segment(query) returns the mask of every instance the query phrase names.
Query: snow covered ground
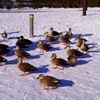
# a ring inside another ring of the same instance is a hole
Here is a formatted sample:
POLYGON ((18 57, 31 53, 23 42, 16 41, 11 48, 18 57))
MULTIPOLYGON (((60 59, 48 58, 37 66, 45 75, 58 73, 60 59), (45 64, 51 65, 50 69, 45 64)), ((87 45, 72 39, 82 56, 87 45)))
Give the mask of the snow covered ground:
POLYGON ((29 9, 25 8, 27 9, 21 9, 9 10, 10 12, 9 14, 7 10, 0 9, 0 33, 1 34, 5 31, 8 33, 8 40, 3 41, 1 36, 0 34, 0 40, 1 43, 9 45, 10 52, 4 56, 9 61, 0 67, 0 100, 100 100, 100 8, 88 8, 87 12, 87 16, 82 16, 82 8, 72 9, 68 8, 68 9, 59 8, 59 9, 52 8, 48 9, 49 8, 35 9, 29 9), (73 46, 72 48, 76 49, 77 48, 75 42, 76 44, 75 38, 79 36, 78 35, 82 34, 82 37, 88 40, 86 43, 89 47, 89 53, 80 57, 78 57, 78 60, 75 67, 67 67, 66 65, 64 70, 55 69, 51 69, 56 66, 54 65, 50 62, 52 53, 56 53, 58 58, 62 58, 67 60, 68 55, 67 55, 63 45, 57 41, 51 46, 55 47, 48 52, 46 52, 41 54, 39 48, 37 48, 37 44, 38 40, 43 40, 43 42, 47 43, 44 38, 45 36, 43 33, 47 31, 49 32, 51 27, 53 27, 55 31, 62 32, 65 34, 68 30, 70 28, 72 28, 73 36, 69 45, 73 46), (21 35, 26 36, 24 37, 33 41, 33 44, 29 45, 29 48, 25 49, 23 49, 32 55, 23 62, 27 62, 37 67, 39 71, 25 76, 20 76, 18 75, 24 73, 18 69, 17 66, 18 61, 14 60, 18 57, 14 54, 14 50, 13 47, 14 47, 17 40, 14 38, 21 35), (44 86, 40 84, 39 83, 36 79, 37 78, 39 74, 50 75, 55 77, 61 80, 63 84, 64 85, 59 85, 57 89, 53 90, 52 89, 48 90, 43 90, 44 86), (34 14, 34 38, 30 38, 29 31, 29 14, 34 14), (16 13, 12 12, 16 11, 16 13))

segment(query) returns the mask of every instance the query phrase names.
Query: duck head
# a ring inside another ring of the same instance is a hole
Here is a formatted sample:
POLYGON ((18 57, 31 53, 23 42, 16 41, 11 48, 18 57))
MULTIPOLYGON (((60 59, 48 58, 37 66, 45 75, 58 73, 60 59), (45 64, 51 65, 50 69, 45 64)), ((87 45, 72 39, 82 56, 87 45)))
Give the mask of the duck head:
POLYGON ((42 44, 42 41, 40 40, 36 43, 38 44, 42 44))
POLYGON ((66 49, 67 47, 68 50, 72 47, 69 45, 68 45, 63 49, 66 49))
POLYGON ((43 79, 45 76, 42 74, 41 74, 35 79, 43 79))
POLYGON ((56 58, 57 56, 54 52, 50 58, 56 58))
POLYGON ((50 33, 46 32, 43 34, 47 35, 50 33))

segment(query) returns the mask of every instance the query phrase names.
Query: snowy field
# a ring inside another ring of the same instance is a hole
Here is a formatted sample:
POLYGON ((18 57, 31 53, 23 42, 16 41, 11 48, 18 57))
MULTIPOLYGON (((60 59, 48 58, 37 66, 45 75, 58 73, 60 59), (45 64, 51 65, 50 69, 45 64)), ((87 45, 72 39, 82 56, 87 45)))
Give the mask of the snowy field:
POLYGON ((88 8, 87 12, 87 16, 82 16, 82 8, 76 9, 69 9, 71 8, 65 9, 62 8, 58 9, 50 8, 34 9, 22 8, 24 9, 5 10, 1 9, 0 12, 0 33, 1 35, 5 30, 8 34, 8 40, 2 40, 2 38, 0 34, 0 41, 1 43, 9 45, 10 52, 5 55, 4 58, 8 59, 8 62, 3 64, 3 66, 0 66, 0 100, 100 100, 100 8, 88 8), (72 46, 72 48, 76 49, 77 48, 75 38, 79 36, 81 34, 83 38, 89 40, 85 43, 89 46, 89 53, 80 57, 77 58, 78 60, 75 67, 65 66, 64 70, 55 69, 51 69, 56 66, 54 65, 50 62, 52 53, 56 53, 58 57, 67 60, 68 55, 66 53, 66 49, 63 48, 66 47, 59 42, 60 41, 55 41, 55 43, 51 44, 54 48, 49 51, 44 53, 40 53, 40 49, 37 46, 38 39, 39 40, 43 40, 43 42, 47 43, 47 42, 44 37, 45 37, 44 32, 48 31, 49 32, 51 27, 53 27, 55 31, 62 32, 64 34, 69 30, 67 29, 72 28, 73 36, 71 39, 71 43, 68 44, 72 46), (31 54, 31 56, 26 58, 27 59, 23 62, 27 62, 35 66, 40 71, 32 73, 30 75, 22 76, 18 76, 23 73, 23 72, 18 69, 17 66, 18 61, 15 60, 17 57, 14 53, 15 50, 13 49, 17 41, 16 37, 21 35, 26 36, 24 37, 33 41, 33 44, 29 45, 29 48, 23 50, 31 54), (40 84, 38 80, 35 79, 40 75, 38 74, 50 75, 61 80, 63 84, 64 85, 59 85, 58 84, 57 89, 53 90, 52 89, 48 90, 43 90, 44 86, 40 84), (34 38, 30 38, 29 31, 29 14, 34 14, 34 38), (13 12, 15 11, 16 13, 13 12))

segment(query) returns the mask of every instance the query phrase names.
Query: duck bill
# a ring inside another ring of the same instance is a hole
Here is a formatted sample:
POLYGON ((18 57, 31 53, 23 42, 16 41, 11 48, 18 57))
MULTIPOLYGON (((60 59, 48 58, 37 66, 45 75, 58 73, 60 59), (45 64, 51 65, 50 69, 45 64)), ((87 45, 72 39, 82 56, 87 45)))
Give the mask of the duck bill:
POLYGON ((38 80, 39 78, 40 77, 35 78, 38 80))

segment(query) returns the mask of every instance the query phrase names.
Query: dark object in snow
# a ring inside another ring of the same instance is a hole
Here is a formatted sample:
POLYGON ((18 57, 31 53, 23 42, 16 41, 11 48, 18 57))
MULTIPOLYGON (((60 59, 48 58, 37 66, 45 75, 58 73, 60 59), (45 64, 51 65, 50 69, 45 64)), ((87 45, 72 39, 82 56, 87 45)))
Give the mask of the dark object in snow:
POLYGON ((28 48, 28 44, 27 46, 26 43, 22 41, 20 41, 20 37, 17 37, 18 41, 16 42, 16 46, 19 46, 21 48, 28 48))
POLYGON ((3 62, 7 62, 7 58, 6 60, 5 58, 0 56, 0 65, 1 67, 3 62))
POLYGON ((24 36, 20 36, 20 41, 26 44, 26 45, 31 44, 32 44, 32 41, 28 39, 25 39, 24 36))

